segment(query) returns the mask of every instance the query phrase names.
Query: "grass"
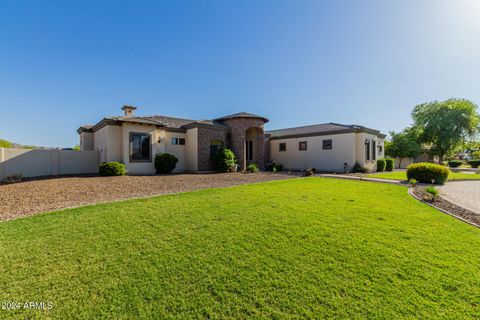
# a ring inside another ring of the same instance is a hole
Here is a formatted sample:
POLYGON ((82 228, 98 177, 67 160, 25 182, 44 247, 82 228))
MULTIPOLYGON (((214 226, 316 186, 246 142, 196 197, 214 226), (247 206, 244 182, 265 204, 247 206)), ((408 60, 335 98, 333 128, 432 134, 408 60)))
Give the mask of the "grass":
MULTIPOLYGON (((403 181, 407 181, 406 171, 395 171, 391 172, 384 172, 369 174, 365 175, 366 177, 380 179, 394 180, 403 181)), ((450 172, 448 180, 451 181, 474 180, 480 180, 480 174, 472 174, 457 172, 450 172)))
POLYGON ((412 199, 402 186, 322 178, 303 178, 221 189, 215 189, 71 209, 0 223, 0 301, 45 301, 54 303, 51 310, 0 310, 0 318, 118 319, 183 318, 241 319, 250 318, 380 318, 391 319, 405 317, 426 319, 478 317, 480 309, 480 231, 412 199))

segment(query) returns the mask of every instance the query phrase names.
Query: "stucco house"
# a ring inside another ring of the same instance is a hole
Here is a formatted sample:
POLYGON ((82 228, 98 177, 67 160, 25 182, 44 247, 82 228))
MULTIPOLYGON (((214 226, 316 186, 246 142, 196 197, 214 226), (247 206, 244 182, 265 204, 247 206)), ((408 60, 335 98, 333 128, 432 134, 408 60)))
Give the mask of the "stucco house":
POLYGON ((255 163, 261 167, 268 161, 274 161, 288 169, 299 170, 312 167, 322 171, 341 171, 350 170, 356 162, 371 170, 375 169, 376 159, 384 156, 383 146, 385 135, 376 130, 356 125, 344 125, 331 123, 276 130, 265 132, 264 126, 269 121, 265 117, 243 112, 210 120, 194 120, 163 116, 135 116, 136 106, 123 106, 124 115, 104 118, 94 125, 82 125, 77 131, 80 136, 80 150, 98 150, 101 162, 119 161, 125 164, 129 174, 155 174, 153 159, 156 153, 171 153, 179 159, 175 172, 198 172, 214 170, 212 156, 219 148, 228 147, 234 152, 238 160, 239 168, 243 169, 250 163, 255 163))

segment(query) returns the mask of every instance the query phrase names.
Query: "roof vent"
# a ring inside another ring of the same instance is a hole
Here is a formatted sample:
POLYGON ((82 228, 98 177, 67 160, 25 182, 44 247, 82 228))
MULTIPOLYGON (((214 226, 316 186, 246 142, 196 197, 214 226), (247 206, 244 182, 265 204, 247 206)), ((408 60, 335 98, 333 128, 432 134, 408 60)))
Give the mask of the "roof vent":
POLYGON ((129 105, 125 105, 120 109, 124 111, 124 114, 126 117, 130 117, 134 116, 134 112, 137 108, 133 106, 129 105))

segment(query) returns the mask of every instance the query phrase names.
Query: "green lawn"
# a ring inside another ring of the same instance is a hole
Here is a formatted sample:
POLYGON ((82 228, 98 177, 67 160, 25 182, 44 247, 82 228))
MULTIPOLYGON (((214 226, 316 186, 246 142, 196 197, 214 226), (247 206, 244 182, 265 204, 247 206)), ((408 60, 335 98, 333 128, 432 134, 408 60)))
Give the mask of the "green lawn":
MULTIPOLYGON (((392 172, 385 172, 369 174, 365 175, 366 177, 373 178, 381 179, 406 181, 407 180, 406 171, 396 171, 392 172)), ((472 174, 464 173, 450 172, 448 180, 450 181, 469 180, 480 180, 480 174, 472 174)))
POLYGON ((480 231, 411 198, 403 186, 312 177, 219 189, 215 189, 71 209, 0 223, 0 301, 52 301, 55 307, 48 311, 20 310, 14 311, 0 310, 0 318, 118 319, 165 318, 191 319, 226 318, 376 318, 391 319, 403 317, 428 319, 480 317, 480 231))

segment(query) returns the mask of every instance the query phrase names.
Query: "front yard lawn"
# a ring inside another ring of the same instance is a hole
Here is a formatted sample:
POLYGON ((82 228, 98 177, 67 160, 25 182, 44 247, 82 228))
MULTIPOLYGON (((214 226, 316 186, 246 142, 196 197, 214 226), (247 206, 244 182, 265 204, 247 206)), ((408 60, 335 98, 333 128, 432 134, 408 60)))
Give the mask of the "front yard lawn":
POLYGON ((182 319, 241 318, 419 318, 426 319, 478 317, 480 310, 480 231, 411 198, 403 186, 312 177, 193 192, 77 208, 0 223, 0 301, 14 302, 43 301, 54 303, 51 310, 0 310, 0 318, 123 319, 177 318, 182 319))
MULTIPOLYGON (((391 180, 407 181, 406 171, 394 171, 392 172, 382 172, 370 174, 365 175, 365 177, 371 178, 391 180)), ((480 180, 480 174, 471 174, 459 172, 450 172, 449 176, 448 181, 473 180, 480 180)))

